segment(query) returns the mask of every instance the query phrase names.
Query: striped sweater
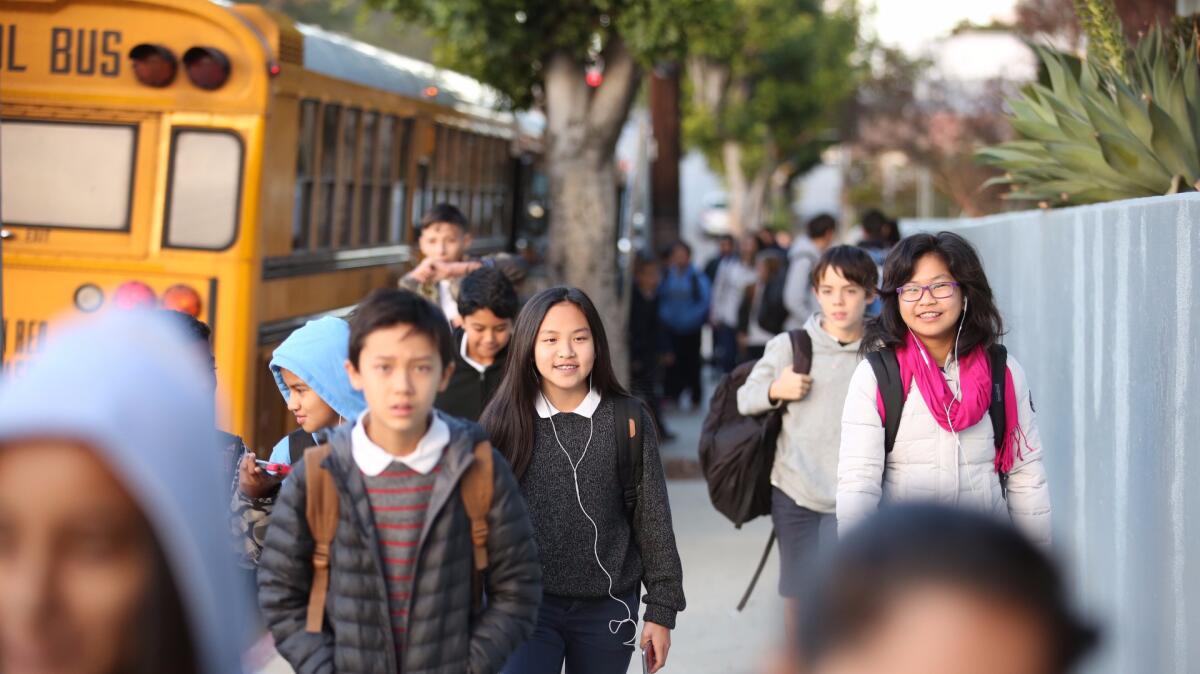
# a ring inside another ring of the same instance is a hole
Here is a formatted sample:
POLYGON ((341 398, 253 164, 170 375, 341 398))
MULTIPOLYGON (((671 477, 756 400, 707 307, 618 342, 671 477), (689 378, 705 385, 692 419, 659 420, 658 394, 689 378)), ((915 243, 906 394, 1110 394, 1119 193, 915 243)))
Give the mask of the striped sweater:
POLYGON ((397 661, 403 661, 402 654, 408 627, 407 621, 416 567, 416 556, 419 539, 440 465, 427 474, 423 475, 396 461, 376 477, 363 474, 374 519, 387 586, 392 626, 395 634, 397 661))

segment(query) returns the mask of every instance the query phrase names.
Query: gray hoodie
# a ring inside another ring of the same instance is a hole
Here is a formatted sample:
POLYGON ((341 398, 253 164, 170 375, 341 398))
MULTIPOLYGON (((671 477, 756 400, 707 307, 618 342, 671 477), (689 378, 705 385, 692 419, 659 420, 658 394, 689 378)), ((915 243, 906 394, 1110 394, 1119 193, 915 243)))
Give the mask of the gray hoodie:
MULTIPOLYGON (((804 327, 813 341, 812 388, 805 399, 788 404, 784 412, 771 479, 772 483, 801 506, 820 513, 834 513, 841 428, 841 416, 851 378, 860 359, 858 355, 859 341, 842 345, 821 327, 820 313, 811 316, 804 327)), ((793 356, 790 337, 783 332, 768 341, 764 354, 738 392, 738 410, 742 415, 755 416, 779 407, 781 403, 770 401, 768 393, 771 385, 785 369, 792 368, 793 356)))
POLYGON ((96 449, 141 507, 168 562, 191 626, 199 670, 208 674, 233 674, 241 671, 240 654, 250 632, 244 586, 237 578, 226 529, 228 486, 222 476, 212 400, 206 383, 212 372, 192 340, 166 318, 152 314, 114 311, 87 322, 63 325, 19 377, 0 379, 0 443, 14 438, 52 435, 80 440, 96 449))

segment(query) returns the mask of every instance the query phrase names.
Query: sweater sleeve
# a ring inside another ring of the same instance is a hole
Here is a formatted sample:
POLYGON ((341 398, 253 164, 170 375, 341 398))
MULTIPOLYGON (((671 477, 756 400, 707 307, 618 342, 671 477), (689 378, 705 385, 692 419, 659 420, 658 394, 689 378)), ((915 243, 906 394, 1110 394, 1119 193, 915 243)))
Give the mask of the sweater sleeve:
POLYGON ((333 636, 327 627, 320 635, 305 631, 309 594, 313 578, 312 558, 314 542, 306 520, 306 483, 304 465, 301 461, 284 483, 268 529, 258 570, 259 598, 265 621, 275 640, 276 648, 298 674, 334 674, 333 636))
POLYGON ((839 454, 836 505, 839 533, 843 534, 876 510, 882 496, 882 482, 886 459, 885 455, 884 430, 876 404, 877 383, 869 362, 864 360, 858 366, 852 377, 844 406, 839 454))
POLYGON ((493 674, 499 670, 518 646, 532 635, 542 594, 542 572, 531 524, 522 495, 507 461, 493 449, 494 485, 492 506, 488 515, 488 569, 485 575, 487 606, 473 626, 470 642, 469 669, 470 674, 493 674))
POLYGON ((644 620, 674 630, 677 613, 684 610, 686 604, 682 584, 682 567, 676 543, 663 468, 659 453, 657 434, 650 414, 643 404, 641 413, 643 466, 641 492, 634 515, 635 522, 634 535, 643 560, 643 584, 647 590, 642 600, 645 605, 644 620))
POLYGON ((1007 506, 1013 523, 1033 541, 1047 548, 1051 545, 1051 504, 1039 430, 1026 375, 1016 360, 1010 357, 1008 361, 1009 368, 1012 373, 1017 400, 1018 420, 1025 441, 1021 443, 1022 455, 1016 459, 1010 472, 1007 488, 1007 506))
POLYGON ((763 357, 758 360, 746 380, 737 392, 738 413, 744 416, 757 416, 780 407, 783 401, 771 401, 769 397, 770 387, 784 370, 792 366, 793 356, 790 336, 785 332, 772 338, 766 345, 763 357))

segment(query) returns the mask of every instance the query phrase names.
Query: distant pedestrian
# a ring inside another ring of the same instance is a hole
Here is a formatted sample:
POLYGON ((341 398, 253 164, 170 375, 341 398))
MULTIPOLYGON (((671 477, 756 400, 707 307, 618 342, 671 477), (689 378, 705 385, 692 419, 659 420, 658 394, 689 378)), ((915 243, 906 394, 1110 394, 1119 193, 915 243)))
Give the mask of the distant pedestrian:
POLYGON ((751 236, 745 236, 740 240, 738 254, 722 261, 717 271, 710 311, 710 322, 713 328, 715 359, 719 372, 730 373, 738 363, 740 348, 737 339, 739 311, 747 290, 756 282, 755 259, 760 247, 758 239, 751 236))
POLYGON ((801 601, 800 629, 794 634, 802 661, 797 668, 783 671, 819 674, 1069 674, 1097 645, 1097 631, 1079 617, 1070 599, 1071 587, 1050 558, 1013 528, 988 516, 929 504, 899 506, 879 512, 842 540, 835 554, 828 558, 801 601))
POLYGON ((630 392, 649 407, 663 441, 673 439, 674 435, 666 427, 662 417, 659 392, 662 381, 663 364, 670 351, 670 343, 659 316, 658 288, 661 281, 661 270, 656 259, 647 255, 639 255, 634 266, 634 291, 631 298, 630 320, 627 327, 631 378, 630 392))
POLYGON ((659 289, 660 317, 670 338, 672 359, 666 374, 666 396, 677 403, 684 392, 689 392, 692 406, 698 408, 703 400, 701 380, 701 332, 708 316, 711 291, 708 279, 691 264, 691 248, 681 240, 669 246, 667 259, 668 265, 659 289))
POLYGON ((787 599, 790 617, 794 615, 805 578, 810 575, 817 553, 837 542, 835 506, 842 411, 852 375, 860 359, 866 307, 874 295, 877 282, 875 264, 860 248, 839 245, 826 251, 814 269, 810 286, 822 310, 812 316, 804 329, 812 346, 809 373, 794 372, 793 339, 785 332, 768 341, 765 352, 737 393, 739 414, 758 416, 783 407, 782 426, 776 443, 771 480, 773 494, 771 511, 780 550, 779 593, 787 599))
POLYGON ((737 252, 734 238, 729 235, 723 235, 717 238, 718 251, 705 265, 704 272, 709 280, 710 284, 714 283, 720 265, 725 261, 735 256, 737 252))
MULTIPOLYGON (((893 244, 888 238, 891 224, 886 215, 876 209, 870 209, 864 215, 862 221, 863 238, 857 245, 868 253, 877 266, 881 278, 884 263, 888 252, 893 244)), ((877 297, 868 310, 870 316, 877 316, 882 309, 882 300, 877 297)))
POLYGON ((438 203, 424 214, 416 232, 418 247, 421 254, 421 262, 401 278, 399 287, 419 294, 441 308, 453 327, 461 327, 462 321, 457 308, 459 285, 463 277, 482 266, 498 268, 515 285, 524 280, 528 270, 522 258, 506 253, 499 253, 475 259, 467 255, 472 242, 468 220, 461 210, 449 203, 438 203))
POLYGON ((360 303, 351 319, 347 369, 354 387, 363 391, 368 408, 354 423, 339 427, 321 447, 311 449, 283 483, 259 566, 260 604, 279 651, 297 672, 497 672, 512 651, 531 635, 541 593, 541 572, 526 507, 506 462, 494 453, 478 425, 435 412, 435 394, 448 382, 454 349, 448 323, 439 308, 410 292, 378 289, 360 303))
MULTIPOLYGON (((357 419, 367 406, 361 392, 352 387, 345 366, 348 352, 349 326, 345 320, 330 316, 311 321, 293 331, 273 352, 268 368, 288 410, 294 415, 298 428, 280 439, 273 447, 268 460, 270 464, 287 465, 298 463, 306 450, 322 443, 330 432, 341 424, 357 419)), ((256 462, 257 456, 247 451, 239 466, 238 488, 232 504, 236 518, 235 528, 241 535, 241 560, 244 566, 255 567, 259 561, 273 509, 284 476, 277 472, 272 473, 256 462)))
POLYGON ((652 673, 667 663, 677 613, 684 609, 682 574, 657 440, 648 411, 622 389, 614 372, 603 323, 590 299, 578 289, 558 287, 533 296, 518 318, 505 378, 483 417, 483 426, 511 464, 527 501, 544 573, 545 592, 534 637, 521 646, 504 669, 510 674, 559 674, 562 670, 598 674, 625 674, 635 645, 649 650, 652 673), (636 629, 640 589, 644 584, 645 624, 639 638, 636 629))
POLYGON ((739 310, 738 337, 742 355, 741 361, 756 360, 762 357, 767 343, 778 333, 763 328, 759 320, 763 310, 763 303, 772 282, 779 283, 781 277, 787 274, 786 258, 782 252, 774 249, 768 249, 757 253, 755 260, 756 283, 747 287, 739 310))
POLYGON ((458 309, 463 326, 454 330, 453 337, 456 346, 454 371, 446 388, 438 394, 435 405, 442 412, 476 422, 497 388, 502 377, 514 320, 520 307, 515 290, 505 275, 496 269, 484 267, 470 273, 462 280, 458 297, 458 309))
POLYGON ((865 338, 865 349, 879 352, 857 366, 843 411, 837 499, 838 530, 848 530, 887 502, 928 499, 984 511, 1012 521, 1037 543, 1048 546, 1051 539, 1051 504, 1040 436, 1025 371, 998 343, 1005 329, 976 249, 958 234, 945 233, 919 234, 903 239, 888 257, 883 282, 883 311, 865 338), (992 406, 994 393, 1003 393, 1003 406, 992 406))
POLYGON ((782 329, 789 330, 803 328, 811 315, 820 309, 810 289, 810 282, 812 271, 823 252, 832 245, 836 237, 836 220, 828 214, 820 214, 809 220, 805 227, 805 235, 797 237, 788 251, 788 267, 783 293, 783 301, 788 313, 782 329))
POLYGON ((216 494, 231 487, 229 468, 219 457, 211 389, 211 363, 180 323, 159 313, 113 311, 82 323, 65 325, 17 377, 0 378, 0 672, 108 672, 194 674, 228 674, 241 671, 240 656, 251 635, 250 596, 239 582, 228 540, 228 514, 216 494))

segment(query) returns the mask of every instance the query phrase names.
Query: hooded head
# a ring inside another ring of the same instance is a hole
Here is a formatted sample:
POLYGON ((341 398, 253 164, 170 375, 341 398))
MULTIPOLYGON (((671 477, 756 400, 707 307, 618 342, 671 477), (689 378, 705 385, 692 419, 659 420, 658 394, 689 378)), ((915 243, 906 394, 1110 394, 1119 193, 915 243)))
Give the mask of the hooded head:
POLYGON ((354 420, 367 408, 362 393, 353 389, 345 369, 345 363, 348 357, 349 324, 337 317, 325 317, 308 323, 293 332, 274 352, 269 367, 285 401, 289 401, 291 393, 281 370, 288 370, 344 420, 354 420))
POLYGON ((248 629, 248 600, 236 575, 232 547, 226 532, 229 486, 223 481, 205 355, 167 318, 139 312, 110 312, 87 322, 64 325, 21 375, 0 381, 0 561, 0 670, 11 671, 17 660, 33 671, 91 671, 104 661, 109 671, 189 671, 218 674, 240 671, 240 654, 248 629))

